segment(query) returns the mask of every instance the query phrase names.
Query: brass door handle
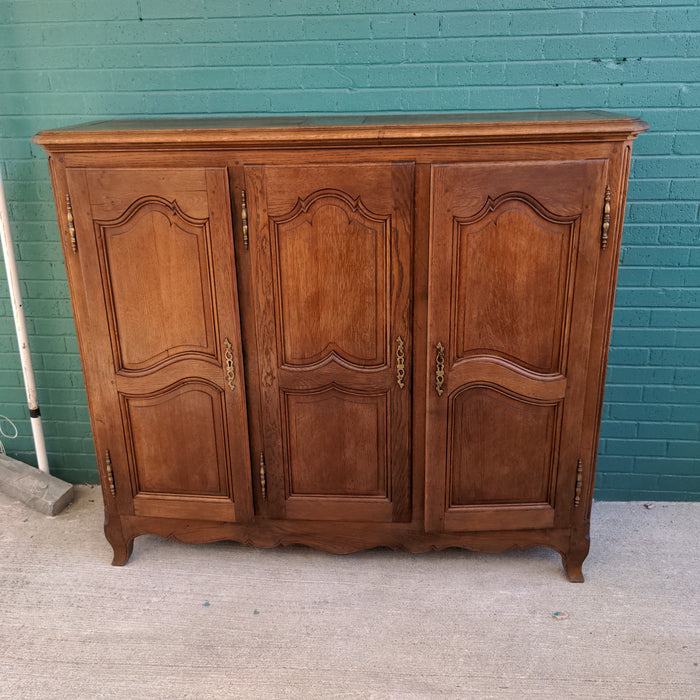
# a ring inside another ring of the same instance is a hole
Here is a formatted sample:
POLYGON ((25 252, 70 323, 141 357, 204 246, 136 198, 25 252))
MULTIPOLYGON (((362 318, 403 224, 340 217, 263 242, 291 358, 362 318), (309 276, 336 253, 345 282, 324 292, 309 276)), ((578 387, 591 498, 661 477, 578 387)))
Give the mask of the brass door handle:
POLYGON ((436 348, 435 373, 435 390, 439 397, 444 393, 445 376, 445 349, 441 342, 438 342, 436 348))
POLYGON ((398 336, 396 340, 397 345, 396 354, 396 380, 398 385, 401 389, 405 388, 405 384, 404 380, 405 376, 405 344, 401 336, 398 336))
POLYGON ((232 345, 228 338, 225 338, 224 342, 225 350, 224 355, 226 380, 231 391, 235 390, 235 372, 233 360, 232 345))

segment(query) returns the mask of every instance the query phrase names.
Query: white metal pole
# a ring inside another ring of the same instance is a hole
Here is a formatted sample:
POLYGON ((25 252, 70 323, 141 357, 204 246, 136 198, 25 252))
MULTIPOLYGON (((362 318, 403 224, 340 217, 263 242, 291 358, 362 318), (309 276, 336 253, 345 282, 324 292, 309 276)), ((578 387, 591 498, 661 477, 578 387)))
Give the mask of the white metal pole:
POLYGON ((48 461, 40 415, 33 369, 30 352, 26 324, 22 302, 16 262, 2 175, 0 170, 0 231, 2 242, 2 246, 18 343, 31 423, 39 469, 44 472, 49 473, 48 461))

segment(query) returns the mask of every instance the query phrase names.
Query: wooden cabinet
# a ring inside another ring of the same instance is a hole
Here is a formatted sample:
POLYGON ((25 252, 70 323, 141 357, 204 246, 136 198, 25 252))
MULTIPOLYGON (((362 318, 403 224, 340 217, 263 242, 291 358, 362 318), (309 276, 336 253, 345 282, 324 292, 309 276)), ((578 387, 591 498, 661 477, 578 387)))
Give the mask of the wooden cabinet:
POLYGON ((639 120, 598 112, 505 115, 105 122, 43 132, 34 138, 48 151, 105 502, 105 531, 119 565, 127 562, 135 536, 150 532, 191 542, 232 539, 261 546, 302 543, 340 553, 384 545, 418 552, 455 545, 489 552, 544 544, 561 552, 570 580, 583 580, 608 341, 632 139, 647 126, 639 120))

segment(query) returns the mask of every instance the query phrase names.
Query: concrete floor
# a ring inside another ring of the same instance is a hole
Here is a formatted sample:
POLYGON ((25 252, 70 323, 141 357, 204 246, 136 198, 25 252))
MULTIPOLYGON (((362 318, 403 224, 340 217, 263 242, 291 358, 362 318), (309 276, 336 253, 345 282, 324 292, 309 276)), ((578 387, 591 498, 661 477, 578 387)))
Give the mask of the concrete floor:
POLYGON ((124 568, 110 567, 111 550, 103 537, 100 489, 79 486, 75 503, 56 518, 46 517, 0 494, 0 699, 48 698, 421 698, 700 698, 699 504, 594 503, 592 551, 584 566, 586 584, 567 583, 557 554, 543 548, 492 556, 455 550, 418 556, 382 550, 338 557, 300 547, 261 551, 230 543, 192 546, 148 536, 137 538, 131 562, 124 568))

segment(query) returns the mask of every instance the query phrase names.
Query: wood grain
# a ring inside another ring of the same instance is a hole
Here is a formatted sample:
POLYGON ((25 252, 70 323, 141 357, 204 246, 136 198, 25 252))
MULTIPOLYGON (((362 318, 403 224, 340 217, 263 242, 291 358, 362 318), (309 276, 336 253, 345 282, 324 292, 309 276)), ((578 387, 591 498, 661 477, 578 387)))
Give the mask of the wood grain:
POLYGON ((383 545, 417 552, 452 546, 494 551, 544 544, 559 551, 569 578, 580 582, 589 543, 590 509, 617 264, 632 140, 648 126, 636 118, 590 111, 570 113, 106 121, 42 132, 33 139, 48 151, 106 509, 105 534, 114 549, 114 564, 126 564, 135 535, 153 533, 192 542, 232 539, 261 546, 300 543, 342 553, 383 545), (601 246, 604 195, 609 187, 611 207, 607 246, 601 246), (75 252, 66 225, 65 198, 70 194, 75 224, 75 252), (242 236, 242 192, 246 192, 248 241, 242 236))

